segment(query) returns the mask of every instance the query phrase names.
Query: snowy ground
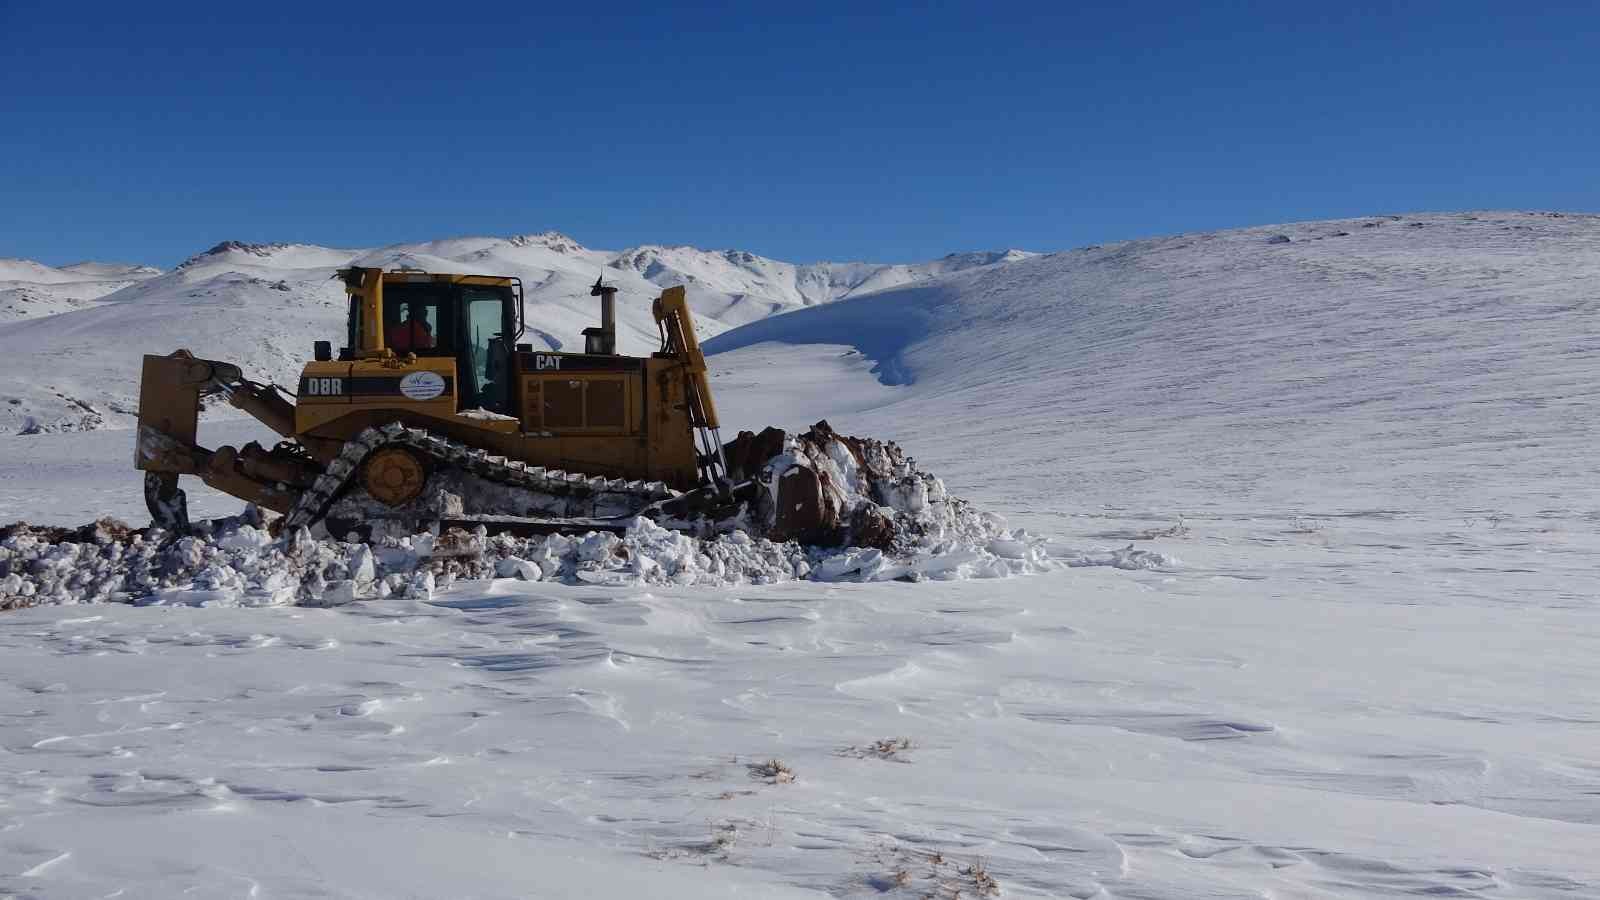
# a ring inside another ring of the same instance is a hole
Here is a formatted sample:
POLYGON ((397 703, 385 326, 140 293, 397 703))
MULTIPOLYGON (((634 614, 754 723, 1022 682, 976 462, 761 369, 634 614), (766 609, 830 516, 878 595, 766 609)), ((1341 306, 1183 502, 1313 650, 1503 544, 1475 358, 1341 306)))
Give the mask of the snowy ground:
MULTIPOLYGON (((956 492, 1084 551, 1136 544, 1183 560, 1174 572, 1079 568, 999 581, 648 590, 497 582, 457 586, 428 603, 396 598, 331 610, 54 607, 0 615, 0 894, 53 897, 276 896, 981 896, 988 873, 1005 897, 1600 896, 1600 590, 1600 505, 1592 459, 1599 225, 1592 219, 1482 214, 1303 225, 1148 241, 1027 260, 754 325, 712 359, 719 405, 732 425, 802 425, 824 415, 842 430, 897 438, 956 492)), ((0 498, 6 516, 77 524, 87 510, 138 515, 124 432, 0 439, 0 498)))

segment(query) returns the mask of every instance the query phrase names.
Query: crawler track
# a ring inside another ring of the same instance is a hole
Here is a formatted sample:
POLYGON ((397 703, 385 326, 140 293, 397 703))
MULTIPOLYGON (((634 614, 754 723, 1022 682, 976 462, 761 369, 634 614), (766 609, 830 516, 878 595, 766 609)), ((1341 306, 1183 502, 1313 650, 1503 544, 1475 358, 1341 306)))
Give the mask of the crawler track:
MULTIPOLYGON (((298 499, 282 521, 286 532, 321 521, 335 500, 352 486, 368 454, 386 447, 405 447, 430 459, 438 471, 455 470, 534 495, 573 501, 603 501, 611 506, 629 506, 641 512, 655 504, 682 496, 664 483, 613 479, 528 465, 436 435, 424 429, 407 427, 398 422, 365 429, 346 443, 340 453, 298 499)), ((496 516, 480 520, 489 525, 518 522, 533 525, 541 520, 496 516)), ((596 522, 603 520, 570 519, 571 523, 596 522)))

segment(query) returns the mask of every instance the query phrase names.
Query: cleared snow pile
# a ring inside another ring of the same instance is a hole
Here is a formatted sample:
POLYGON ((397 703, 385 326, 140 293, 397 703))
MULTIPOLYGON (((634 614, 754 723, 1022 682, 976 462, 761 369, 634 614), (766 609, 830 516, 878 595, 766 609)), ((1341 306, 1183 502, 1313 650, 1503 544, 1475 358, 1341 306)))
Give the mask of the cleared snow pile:
POLYGON ((384 569, 413 572, 413 584, 420 586, 423 575, 432 575, 432 588, 443 588, 456 581, 501 577, 533 581, 620 586, 654 584, 721 586, 744 584, 766 584, 807 578, 813 570, 813 554, 797 544, 755 539, 738 532, 707 541, 666 529, 647 519, 637 518, 622 536, 607 532, 529 537, 453 531, 441 536, 426 534, 396 539, 386 537, 374 548, 384 569))
POLYGON ((109 519, 75 530, 32 527, 21 523, 0 530, 0 609, 28 606, 109 602, 130 602, 181 605, 277 606, 321 595, 318 582, 352 555, 329 547, 284 546, 269 536, 259 513, 251 507, 242 516, 198 523, 194 534, 173 540, 159 530, 140 532, 109 519))
POLYGON ((767 484, 766 503, 752 512, 760 521, 754 530, 780 541, 792 541, 808 547, 843 547, 843 552, 815 551, 814 580, 870 580, 993 577, 1044 571, 1053 565, 1043 539, 1007 528, 1004 520, 951 495, 939 478, 921 469, 893 442, 839 435, 824 420, 798 436, 771 427, 760 433, 743 432, 728 447, 730 474, 736 482, 751 477, 767 484))
POLYGON ((1004 576, 1045 570, 1055 566, 1036 539, 1017 537, 996 539, 994 551, 979 545, 924 551, 910 558, 896 558, 876 548, 826 549, 753 538, 739 531, 708 540, 691 537, 639 517, 622 537, 606 532, 526 538, 459 531, 383 538, 374 544, 315 539, 304 529, 287 541, 274 539, 253 509, 240 517, 199 523, 194 534, 174 539, 159 530, 140 532, 109 521, 95 532, 10 526, 0 540, 0 608, 104 602, 204 606, 335 605, 399 593, 426 599, 454 582, 504 578, 572 584, 729 586, 801 580, 840 581, 1004 576))
MULTIPOLYGON (((948 497, 936 479, 919 474, 901 483, 896 506, 874 506, 874 513, 912 524, 891 547, 821 547, 759 538, 737 531, 708 539, 692 537, 638 517, 621 537, 607 532, 525 538, 453 529, 442 535, 385 536, 371 544, 317 539, 304 529, 286 539, 273 538, 260 512, 251 507, 241 516, 197 523, 193 534, 176 538, 155 528, 141 532, 110 520, 74 530, 13 525, 0 532, 0 608, 104 602, 204 606, 335 605, 399 593, 424 599, 457 581, 504 578, 572 584, 725 586, 793 581, 866 581, 981 578, 1037 573, 1057 567, 1042 539, 1003 528, 1003 521, 948 497)), ((835 459, 838 479, 851 471, 835 459)), ((849 502, 864 503, 858 494, 844 494, 849 502)))
POLYGON ((333 605, 400 594, 426 599, 454 582, 503 578, 571 584, 728 586, 804 580, 829 582, 910 581, 1006 577, 1088 565, 1133 569, 1170 568, 1175 561, 1161 554, 1132 548, 1103 552, 1066 551, 950 494, 941 479, 923 470, 894 443, 839 435, 822 421, 803 434, 745 432, 729 446, 729 468, 736 478, 759 477, 769 485, 768 499, 733 522, 735 530, 704 537, 667 528, 649 518, 636 517, 621 536, 609 532, 523 537, 452 528, 441 534, 380 533, 368 542, 320 539, 305 529, 276 538, 265 514, 249 506, 241 516, 197 522, 191 535, 175 536, 154 528, 142 532, 110 519, 74 530, 16 524, 0 530, 0 608, 102 602, 201 606, 333 605))

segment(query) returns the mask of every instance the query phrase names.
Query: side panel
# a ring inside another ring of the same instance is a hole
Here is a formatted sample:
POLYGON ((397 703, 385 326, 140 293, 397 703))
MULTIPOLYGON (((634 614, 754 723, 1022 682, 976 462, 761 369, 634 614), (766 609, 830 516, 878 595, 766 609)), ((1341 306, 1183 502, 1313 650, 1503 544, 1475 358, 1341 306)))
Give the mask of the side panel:
POLYGON ((700 479, 696 463, 697 455, 685 387, 688 373, 683 364, 676 359, 646 359, 646 432, 653 468, 659 473, 656 477, 669 483, 698 486, 700 479))
POLYGON ((350 405, 349 386, 350 362, 310 362, 304 366, 296 387, 295 424, 296 433, 303 434, 328 421, 348 413, 350 405))
POLYGON ((534 464, 612 477, 656 480, 644 438, 642 413, 644 359, 596 354, 531 353, 517 353, 514 365, 525 458, 534 464))
POLYGON ((347 378, 357 387, 330 398, 306 393, 305 377, 331 377, 332 363, 315 364, 304 371, 297 420, 302 433, 347 440, 365 427, 397 421, 429 429, 504 456, 534 465, 609 477, 663 481, 680 490, 698 487, 698 474, 684 391, 686 369, 675 360, 601 357, 556 369, 548 358, 542 371, 530 357, 556 354, 519 354, 515 367, 520 420, 472 418, 455 413, 453 361, 425 357, 415 366, 398 369, 371 360, 348 364, 347 378), (418 401, 407 398, 396 387, 364 379, 395 379, 424 368, 450 380, 451 389, 436 399, 418 401), (558 394, 555 408, 546 398, 558 394), (589 393, 601 384, 598 395, 589 393), (590 422, 597 412, 601 421, 590 422))
POLYGON ((687 371, 679 360, 590 354, 520 353, 516 361, 520 415, 527 444, 524 454, 531 461, 598 474, 663 481, 684 490, 698 485, 695 451, 684 388, 687 371))
POLYGON ((359 360, 352 363, 326 362, 308 364, 302 372, 297 391, 296 430, 300 433, 313 432, 330 422, 361 411, 409 412, 433 418, 452 418, 456 410, 456 375, 454 359, 440 357, 421 357, 412 365, 399 360, 359 360))

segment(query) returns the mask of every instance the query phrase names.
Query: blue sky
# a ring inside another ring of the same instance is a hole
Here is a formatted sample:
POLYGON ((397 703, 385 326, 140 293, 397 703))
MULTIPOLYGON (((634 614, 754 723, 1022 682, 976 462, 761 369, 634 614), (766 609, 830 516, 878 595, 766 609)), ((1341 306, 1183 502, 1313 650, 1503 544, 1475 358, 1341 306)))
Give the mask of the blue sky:
POLYGON ((0 254, 60 264, 91 257, 170 265, 223 239, 299 241, 350 247, 457 235, 562 230, 588 245, 616 249, 647 242, 733 247, 800 262, 822 259, 918 260, 972 248, 1062 249, 1121 238, 1315 218, 1466 208, 1600 210, 1600 8, 1593 4, 1427 3, 933 3, 920 10, 856 3, 718 5, 533 3, 75 3, 0 0, 0 254))

